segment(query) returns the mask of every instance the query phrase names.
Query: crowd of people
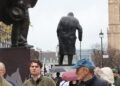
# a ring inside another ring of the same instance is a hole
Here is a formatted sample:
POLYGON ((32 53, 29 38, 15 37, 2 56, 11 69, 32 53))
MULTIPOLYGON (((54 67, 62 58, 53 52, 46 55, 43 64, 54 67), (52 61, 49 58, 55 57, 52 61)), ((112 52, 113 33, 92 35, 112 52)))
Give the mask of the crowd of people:
MULTIPOLYGON (((24 82, 22 86, 120 86, 120 78, 117 70, 116 69, 112 69, 109 67, 105 67, 101 68, 95 67, 95 66, 92 60, 88 58, 84 58, 84 59, 79 60, 75 65, 71 66, 71 70, 74 69, 75 69, 76 76, 77 76, 76 80, 71 81, 69 80, 64 80, 61 76, 59 72, 56 73, 56 77, 54 79, 50 77, 46 76, 45 77, 42 73, 42 62, 39 62, 41 61, 34 59, 36 60, 31 60, 29 66, 29 70, 31 75, 29 79, 24 82)), ((5 66, 4 63, 0 62, 0 86, 18 86, 16 85, 12 82, 10 80, 6 80, 4 77, 4 75, 6 72, 5 66)))
POLYGON ((74 81, 64 80, 63 79, 60 83, 59 81, 60 84, 56 86, 120 86, 120 77, 117 69, 112 69, 109 67, 102 67, 104 68, 95 67, 95 66, 92 60, 88 58, 84 59, 79 60, 81 61, 76 62, 78 63, 74 66, 71 67, 76 69, 77 80, 76 81, 72 80, 74 81))

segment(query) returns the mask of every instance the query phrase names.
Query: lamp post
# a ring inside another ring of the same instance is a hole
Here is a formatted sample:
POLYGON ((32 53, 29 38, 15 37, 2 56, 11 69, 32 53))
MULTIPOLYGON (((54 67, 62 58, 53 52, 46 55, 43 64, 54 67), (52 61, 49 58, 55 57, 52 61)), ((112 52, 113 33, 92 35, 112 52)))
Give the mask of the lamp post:
POLYGON ((39 52, 39 60, 42 61, 43 60, 42 57, 42 49, 38 48, 37 49, 39 52))
POLYGON ((101 29, 101 33, 100 31, 99 36, 101 40, 101 52, 102 58, 101 65, 103 68, 103 40, 104 34, 101 29))
POLYGON ((42 52, 42 48, 40 51, 40 55, 42 56, 40 56, 42 63, 43 61, 42 52))

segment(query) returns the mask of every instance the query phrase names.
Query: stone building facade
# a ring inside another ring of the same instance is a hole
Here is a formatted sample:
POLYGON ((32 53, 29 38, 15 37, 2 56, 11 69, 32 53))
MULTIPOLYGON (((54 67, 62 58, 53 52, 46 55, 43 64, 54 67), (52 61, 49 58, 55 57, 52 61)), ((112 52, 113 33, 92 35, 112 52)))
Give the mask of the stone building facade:
POLYGON ((108 0, 108 9, 109 13, 108 11, 109 17, 109 22, 108 37, 108 47, 112 49, 120 50, 120 0, 108 0))

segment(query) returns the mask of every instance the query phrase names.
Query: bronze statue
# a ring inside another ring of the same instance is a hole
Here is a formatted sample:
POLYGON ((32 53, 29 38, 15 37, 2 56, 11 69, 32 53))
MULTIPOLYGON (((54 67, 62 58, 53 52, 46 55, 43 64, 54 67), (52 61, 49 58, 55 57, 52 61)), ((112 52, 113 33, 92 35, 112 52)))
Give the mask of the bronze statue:
POLYGON ((30 21, 29 18, 29 14, 28 9, 34 7, 37 2, 37 0, 0 0, 1 4, 0 2, 0 21, 2 21, 6 24, 8 25, 13 24, 13 26, 11 38, 11 43, 12 41, 11 45, 12 43, 11 47, 32 47, 32 46, 27 44, 27 37, 29 26, 30 21))
POLYGON ((57 32, 57 34, 59 42, 59 65, 62 65, 63 63, 63 61, 64 55, 68 55, 68 65, 72 65, 72 62, 73 56, 75 53, 75 49, 76 35, 76 30, 78 30, 78 32, 79 40, 82 41, 82 29, 81 25, 80 25, 78 20, 75 18, 73 13, 71 12, 69 13, 68 14, 68 15, 64 17, 62 17, 58 25, 57 32))

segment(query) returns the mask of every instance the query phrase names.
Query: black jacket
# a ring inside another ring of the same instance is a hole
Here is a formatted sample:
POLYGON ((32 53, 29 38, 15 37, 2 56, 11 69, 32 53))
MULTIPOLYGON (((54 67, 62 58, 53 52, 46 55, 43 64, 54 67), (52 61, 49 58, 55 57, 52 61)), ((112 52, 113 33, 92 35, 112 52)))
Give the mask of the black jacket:
POLYGON ((78 86, 111 86, 111 84, 110 84, 106 81, 95 76, 93 78, 85 82, 81 82, 78 86))

